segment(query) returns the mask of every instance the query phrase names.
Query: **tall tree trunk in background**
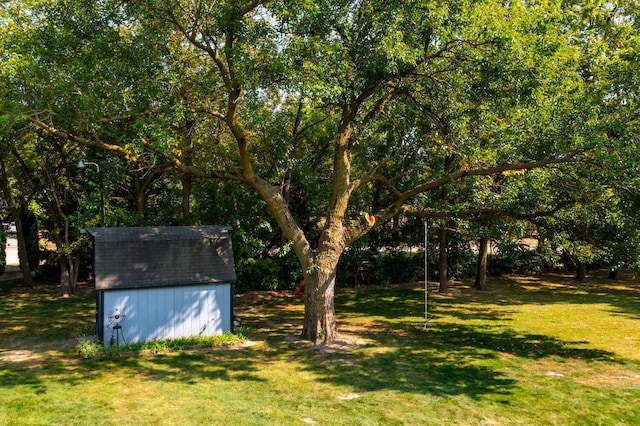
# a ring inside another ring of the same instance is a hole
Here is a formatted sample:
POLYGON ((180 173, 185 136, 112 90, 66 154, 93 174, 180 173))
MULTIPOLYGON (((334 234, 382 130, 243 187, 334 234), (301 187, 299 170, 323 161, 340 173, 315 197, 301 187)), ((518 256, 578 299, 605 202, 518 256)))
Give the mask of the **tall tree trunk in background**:
POLYGON ((580 282, 586 282, 586 264, 573 255, 569 250, 563 249, 562 252, 563 257, 565 260, 565 266, 570 267, 568 266, 573 266, 575 273, 575 279, 580 282))
POLYGON ((619 268, 610 268, 609 271, 608 275, 608 279, 613 280, 618 280, 619 276, 619 268))
POLYGON ((167 167, 163 168, 158 168, 150 170, 148 173, 141 178, 135 177, 134 180, 134 189, 136 210, 140 218, 141 225, 146 225, 146 206, 148 189, 161 173, 167 171, 167 167))
POLYGON ((66 261, 66 257, 61 256, 58 262, 60 271, 60 281, 62 294, 64 297, 68 297, 73 294, 73 290, 71 284, 71 277, 68 265, 66 261))
POLYGON ((136 210, 140 218, 140 223, 143 225, 147 224, 146 219, 146 211, 147 193, 152 184, 164 173, 174 170, 174 166, 167 164, 163 165, 155 166, 149 169, 145 169, 143 174, 136 173, 134 177, 134 189, 136 210))
MULTIPOLYGON (((195 126, 197 122, 193 116, 185 115, 184 119, 184 123, 178 130, 181 142, 181 159, 182 163, 188 166, 193 166, 193 151, 194 147, 193 134, 195 126)), ((191 209, 190 201, 193 183, 193 175, 181 173, 180 178, 182 190, 181 193, 181 202, 182 224, 187 226, 192 224, 191 209)), ((187 108, 190 104, 189 93, 185 92, 183 95, 184 99, 184 103, 187 108)))
MULTIPOLYGON (((442 219, 438 233, 439 245, 439 287, 438 292, 444 294, 448 293, 448 264, 447 253, 448 245, 447 240, 448 218, 442 219)), ((449 199, 449 190, 448 185, 443 185, 441 189, 440 198, 440 203, 443 210, 447 210, 449 199)), ((444 175, 448 174, 453 168, 456 162, 457 155, 453 154, 445 156, 444 167, 444 175)))
POLYGON ((71 228, 71 223, 63 208, 63 201, 59 198, 59 193, 56 187, 56 178, 48 172, 49 168, 45 168, 45 172, 50 190, 45 191, 43 187, 40 188, 43 199, 46 200, 46 205, 50 216, 53 220, 54 239, 56 246, 60 271, 60 282, 63 296, 67 297, 75 294, 77 285, 78 270, 79 264, 79 253, 72 247, 71 228))
POLYGON ((475 281, 473 288, 478 290, 485 291, 487 290, 486 276, 487 264, 488 244, 489 240, 487 236, 483 236, 479 239, 477 269, 475 281))
POLYGON ((440 225, 438 234, 439 238, 439 287, 438 292, 445 294, 448 292, 448 270, 447 247, 447 220, 443 219, 440 225))
POLYGON ((134 179, 134 191, 136 210, 140 218, 141 224, 145 224, 146 210, 146 192, 147 186, 144 181, 138 179, 134 179))
POLYGON ((582 283, 582 282, 586 282, 586 264, 580 260, 576 260, 575 265, 576 263, 576 280, 577 280, 582 283))
POLYGON ((182 219, 183 225, 187 226, 192 224, 192 221, 190 207, 190 199, 192 187, 193 177, 187 174, 181 174, 180 178, 182 189, 181 207, 182 213, 182 219))
POLYGON ((10 186, 5 164, 4 159, 0 156, 0 186, 6 202, 16 224, 16 232, 18 243, 18 251, 20 266, 23 277, 24 285, 28 287, 34 287, 29 264, 27 247, 22 225, 22 212, 23 208, 17 206, 11 192, 10 186))
POLYGON ((79 263, 79 254, 70 250, 71 246, 70 235, 70 224, 66 215, 62 214, 62 210, 60 207, 59 212, 59 216, 55 218, 54 231, 55 240, 59 255, 58 259, 60 271, 60 281, 63 296, 67 297, 75 294, 77 286, 77 282, 79 263))
POLYGON ((77 264, 69 250, 70 245, 69 232, 70 225, 68 219, 64 214, 58 198, 54 190, 52 192, 53 196, 48 204, 53 220, 53 236, 58 255, 58 261, 60 272, 60 280, 62 295, 67 297, 75 294, 77 274, 76 267, 74 270, 74 265, 77 264))
POLYGON ((62 294, 65 298, 66 297, 76 294, 79 265, 79 256, 73 257, 64 255, 59 258, 60 278, 62 294))
POLYGON ((6 233, 4 232, 0 232, 0 275, 4 275, 6 268, 6 233))
POLYGON ((31 267, 29 263, 29 259, 26 240, 22 226, 21 216, 17 210, 14 213, 14 209, 9 209, 11 210, 15 220, 16 224, 18 247, 19 262, 25 286, 29 287, 33 287, 33 282, 31 274, 31 267))

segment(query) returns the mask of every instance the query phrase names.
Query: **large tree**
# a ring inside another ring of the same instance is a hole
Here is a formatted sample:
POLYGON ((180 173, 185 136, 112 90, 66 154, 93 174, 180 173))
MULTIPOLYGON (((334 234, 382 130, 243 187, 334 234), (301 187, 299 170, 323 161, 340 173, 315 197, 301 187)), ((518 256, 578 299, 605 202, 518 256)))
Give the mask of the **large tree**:
MULTIPOLYGON (((453 182, 571 162, 591 146, 596 126, 574 120, 587 112, 582 93, 587 80, 579 73, 584 26, 579 3, 565 13, 559 4, 458 1, 445 2, 341 0, 269 2, 257 0, 96 2, 96 1, 14 2, 26 8, 7 9, 5 40, 11 40, 11 54, 3 59, 3 74, 12 77, 4 86, 3 114, 10 112, 13 119, 3 121, 3 126, 35 126, 68 141, 113 151, 134 162, 144 163, 151 153, 185 175, 228 180, 248 186, 268 206, 284 237, 295 253, 305 277, 305 320, 301 336, 309 340, 331 342, 337 335, 334 301, 335 272, 341 256, 350 245, 394 217, 419 212, 429 214, 453 182)), ((187 199, 190 181, 182 180, 187 199)), ((595 8, 607 11, 605 2, 595 8)))

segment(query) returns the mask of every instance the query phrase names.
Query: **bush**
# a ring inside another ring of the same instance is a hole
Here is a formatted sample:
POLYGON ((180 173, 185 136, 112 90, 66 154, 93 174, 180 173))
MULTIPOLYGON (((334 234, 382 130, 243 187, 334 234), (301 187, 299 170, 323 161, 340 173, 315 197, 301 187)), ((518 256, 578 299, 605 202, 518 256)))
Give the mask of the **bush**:
POLYGON ((82 357, 86 359, 92 358, 102 354, 105 352, 105 348, 103 346, 99 341, 95 340, 79 340, 75 347, 75 348, 82 357))
POLYGON ((562 268, 561 258, 558 254, 550 250, 543 248, 532 250, 527 246, 506 243, 497 245, 499 256, 492 258, 489 267, 489 272, 494 275, 509 274, 530 274, 562 268))
POLYGON ((467 278, 475 275, 477 267, 478 255, 474 253, 468 243, 463 244, 465 245, 455 245, 450 248, 447 259, 448 261, 448 279, 454 279, 467 278))
POLYGON ((237 291, 241 292, 251 290, 267 290, 290 289, 294 286, 296 281, 302 278, 302 273, 295 257, 291 254, 279 256, 272 256, 238 259, 236 262, 236 273, 238 278, 235 286, 237 291))
POLYGON ((374 275, 376 283, 383 284, 389 284, 411 282, 420 279, 424 274, 424 254, 411 252, 391 252, 387 253, 378 253, 374 258, 374 275))
POLYGON ((389 284, 415 281, 424 277, 424 253, 407 251, 384 251, 373 253, 367 250, 348 250, 343 255, 338 266, 337 277, 337 285, 343 287, 377 284, 389 284))

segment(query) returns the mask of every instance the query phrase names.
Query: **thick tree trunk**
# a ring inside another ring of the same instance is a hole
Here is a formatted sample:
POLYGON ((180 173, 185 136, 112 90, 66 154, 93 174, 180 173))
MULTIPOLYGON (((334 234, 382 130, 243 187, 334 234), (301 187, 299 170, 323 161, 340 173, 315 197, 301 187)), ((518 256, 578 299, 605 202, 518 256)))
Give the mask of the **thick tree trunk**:
POLYGON ((475 281, 473 288, 478 290, 485 291, 487 290, 486 278, 487 260, 488 248, 488 244, 489 238, 482 236, 479 241, 478 254, 477 271, 475 281))
POLYGON ((314 272, 305 274, 305 318, 301 338, 317 342, 328 343, 334 341, 337 336, 337 325, 335 315, 334 298, 334 294, 337 264, 327 263, 324 265, 319 264, 317 269, 314 272))
POLYGON ((447 238, 447 225, 446 220, 443 220, 440 226, 439 231, 439 287, 438 292, 445 294, 448 292, 448 283, 447 238))
POLYGON ((608 275, 608 279, 613 280, 618 280, 619 276, 619 269, 617 268, 610 268, 609 271, 608 275))

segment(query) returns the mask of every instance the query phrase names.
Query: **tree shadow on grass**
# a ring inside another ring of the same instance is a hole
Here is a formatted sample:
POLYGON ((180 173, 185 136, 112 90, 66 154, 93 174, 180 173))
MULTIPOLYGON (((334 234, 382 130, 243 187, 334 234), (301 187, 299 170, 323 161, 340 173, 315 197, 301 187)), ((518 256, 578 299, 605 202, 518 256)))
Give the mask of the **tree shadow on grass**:
POLYGON ((353 291, 342 291, 336 294, 336 310, 339 315, 355 315, 378 316, 384 317, 388 320, 399 320, 409 317, 422 317, 424 313, 424 294, 421 290, 414 287, 380 287, 374 288, 361 289, 353 291))
POLYGON ((0 352, 12 349, 24 349, 47 342, 53 342, 73 338, 75 333, 84 328, 93 328, 95 321, 95 294, 92 289, 82 286, 78 289, 80 295, 69 298, 57 297, 58 287, 40 285, 31 289, 19 286, 13 286, 0 293, 0 352))
POLYGON ((198 349, 190 352, 150 355, 125 354, 108 358, 59 364, 54 360, 45 360, 38 365, 31 361, 20 362, 0 372, 0 387, 28 387, 36 395, 45 394, 51 381, 62 381, 68 386, 79 386, 88 381, 111 380, 115 377, 136 377, 140 380, 183 383, 189 385, 210 381, 240 382, 244 381, 267 382, 265 372, 273 360, 291 359, 291 374, 301 371, 313 373, 318 381, 335 385, 352 387, 356 393, 384 390, 441 396, 464 395, 474 399, 508 396, 518 387, 518 381, 498 369, 497 360, 505 355, 530 359, 556 357, 589 360, 606 359, 610 354, 606 352, 576 347, 580 342, 564 342, 545 336, 526 334, 518 335, 510 331, 496 331, 489 327, 485 328, 455 324, 440 324, 423 330, 412 326, 397 325, 359 334, 364 343, 334 351, 324 352, 308 343, 296 344, 277 333, 265 339, 260 346, 235 349, 198 349))
MULTIPOLYGON (((380 332, 365 332, 362 336, 369 343, 346 348, 334 353, 320 353, 319 348, 307 343, 298 345, 286 338, 297 332, 302 322, 302 312, 295 309, 285 309, 292 301, 276 299, 272 305, 267 302, 247 320, 263 327, 259 337, 263 342, 255 347, 235 349, 198 349, 181 353, 149 355, 126 354, 109 358, 85 361, 78 358, 66 365, 61 365, 54 359, 20 361, 0 373, 0 387, 10 388, 19 386, 30 388, 34 394, 47 394, 50 383, 62 381, 69 386, 79 386, 88 381, 110 380, 114 375, 122 377, 137 377, 141 380, 184 383, 189 386, 204 381, 221 381, 234 382, 245 381, 266 382, 265 372, 273 360, 291 359, 291 375, 301 371, 312 372, 319 382, 351 386, 359 392, 382 390, 393 390, 410 393, 442 395, 467 395, 476 399, 488 394, 508 395, 517 382, 506 375, 487 366, 469 362, 469 355, 464 351, 451 351, 455 342, 446 342, 444 337, 430 341, 422 330, 415 332, 415 325, 395 324, 381 325, 380 332)), ((68 352, 61 357, 74 357, 68 352)))
POLYGON ((18 368, 10 368, 6 365, 3 365, 0 374, 0 388, 15 388, 19 386, 29 389, 36 395, 46 394, 47 388, 46 382, 40 373, 22 365, 18 368))
POLYGON ((266 380, 257 373, 259 364, 252 352, 239 349, 226 349, 210 350, 199 348, 192 351, 155 354, 140 354, 126 353, 88 360, 83 360, 69 352, 56 354, 53 358, 19 360, 3 364, 0 373, 0 388, 25 388, 37 395, 47 394, 50 383, 61 382, 66 386, 79 386, 89 381, 111 381, 118 377, 122 379, 136 377, 140 380, 183 383, 188 386, 205 381, 227 381, 232 382, 251 381, 262 382, 266 380))
POLYGON ((305 363, 305 369, 313 372, 323 381, 345 386, 350 385, 358 392, 363 392, 389 389, 404 392, 443 396, 464 395, 476 399, 488 396, 510 395, 518 385, 518 381, 499 370, 501 359, 514 357, 525 359, 557 358, 590 361, 603 360, 610 362, 611 352, 579 347, 583 342, 565 342, 548 336, 531 334, 520 334, 507 330, 497 331, 490 327, 485 328, 455 324, 440 324, 421 330, 409 330, 405 327, 388 327, 381 325, 379 332, 362 335, 371 343, 347 353, 343 352, 331 354, 323 361, 314 358, 305 363))
MULTIPOLYGON (((611 312, 640 320, 640 283, 636 280, 624 280, 614 281, 603 279, 580 283, 571 276, 564 274, 545 274, 536 276, 490 277, 488 283, 493 292, 464 291, 465 297, 474 299, 480 303, 490 302, 502 305, 535 304, 555 304, 559 303, 582 304, 605 304, 611 306, 611 312)), ((471 286, 467 283, 462 283, 463 291, 471 286)))
MULTIPOLYGON (((416 321, 421 315, 425 305, 421 289, 411 288, 381 289, 362 292, 347 292, 337 295, 340 316, 357 323, 365 317, 369 320, 364 328, 377 331, 361 334, 372 342, 367 348, 355 350, 354 359, 344 358, 345 354, 338 355, 337 365, 309 362, 307 367, 325 381, 352 386, 361 391, 385 389, 441 395, 454 395, 463 394, 477 399, 485 395, 503 395, 511 393, 518 382, 492 366, 499 365, 502 358, 521 358, 523 362, 545 358, 590 362, 597 361, 612 362, 616 355, 612 352, 584 347, 589 343, 582 341, 565 341, 546 335, 516 332, 508 327, 512 311, 487 307, 485 301, 495 305, 495 300, 487 294, 472 294, 463 301, 456 297, 439 297, 431 302, 437 312, 430 314, 431 320, 422 331, 416 321), (437 322, 438 312, 459 319, 462 323, 437 322), (480 323, 468 324, 469 320, 480 323)), ((540 304, 548 297, 541 296, 540 304)))
POLYGON ((355 392, 368 392, 384 390, 392 390, 404 393, 425 394, 440 396, 465 395, 476 400, 489 395, 509 395, 517 385, 517 381, 506 374, 485 365, 476 364, 445 352, 440 352, 431 347, 422 347, 414 345, 394 345, 381 352, 375 351, 364 356, 363 351, 357 351, 352 357, 344 353, 330 357, 322 362, 318 359, 305 363, 304 369, 317 375, 319 381, 345 386, 353 387, 355 392))
MULTIPOLYGON (((548 357, 588 361, 609 359, 612 353, 580 347, 583 342, 567 342, 543 335, 517 333, 502 323, 496 323, 490 320, 504 320, 505 310, 490 311, 482 307, 482 294, 476 302, 459 307, 455 298, 437 300, 438 309, 446 309, 448 314, 457 310, 460 318, 482 320, 483 324, 429 322, 424 330, 420 322, 423 306, 422 294, 417 288, 399 287, 340 293, 337 297, 337 310, 343 325, 356 324, 357 333, 365 342, 335 351, 324 352, 310 344, 296 345, 285 338, 300 332, 303 315, 300 300, 276 294, 255 300, 244 311, 243 321, 259 330, 260 346, 232 350, 200 349, 179 353, 150 356, 133 355, 86 361, 77 358, 65 365, 54 359, 42 361, 37 366, 32 360, 15 363, 0 373, 0 387, 27 386, 36 394, 46 393, 50 380, 59 380, 71 386, 80 385, 86 381, 106 379, 114 375, 131 376, 146 380, 192 384, 208 380, 234 382, 247 381, 266 382, 265 371, 273 360, 290 359, 292 375, 297 371, 311 372, 321 382, 351 387, 357 392, 383 390, 443 396, 464 395, 476 399, 493 396, 509 396, 518 386, 518 381, 501 370, 501 359, 507 357, 538 359, 548 357), (367 324, 357 323, 364 318, 367 324)), ((23 307, 15 312, 25 314, 29 307, 23 307)), ((61 358, 75 356, 66 351, 61 358)), ((74 314, 60 312, 61 316, 74 314)))
POLYGON ((192 385, 203 381, 249 381, 262 382, 266 380, 258 374, 259 369, 255 359, 250 352, 244 352, 240 350, 223 350, 208 352, 200 350, 190 353, 178 353, 160 354, 152 356, 146 355, 129 355, 96 361, 89 367, 101 370, 109 369, 131 371, 147 380, 152 380, 164 382, 177 382, 192 385))
POLYGON ((471 357, 485 356, 511 356, 530 359, 538 359, 552 357, 567 359, 577 359, 585 361, 611 361, 615 354, 604 350, 581 347, 589 342, 581 341, 569 342, 545 335, 524 333, 518 333, 509 329, 495 329, 491 327, 470 326, 458 324, 440 324, 426 329, 426 337, 432 345, 441 345, 443 350, 449 350, 464 354, 471 357))

